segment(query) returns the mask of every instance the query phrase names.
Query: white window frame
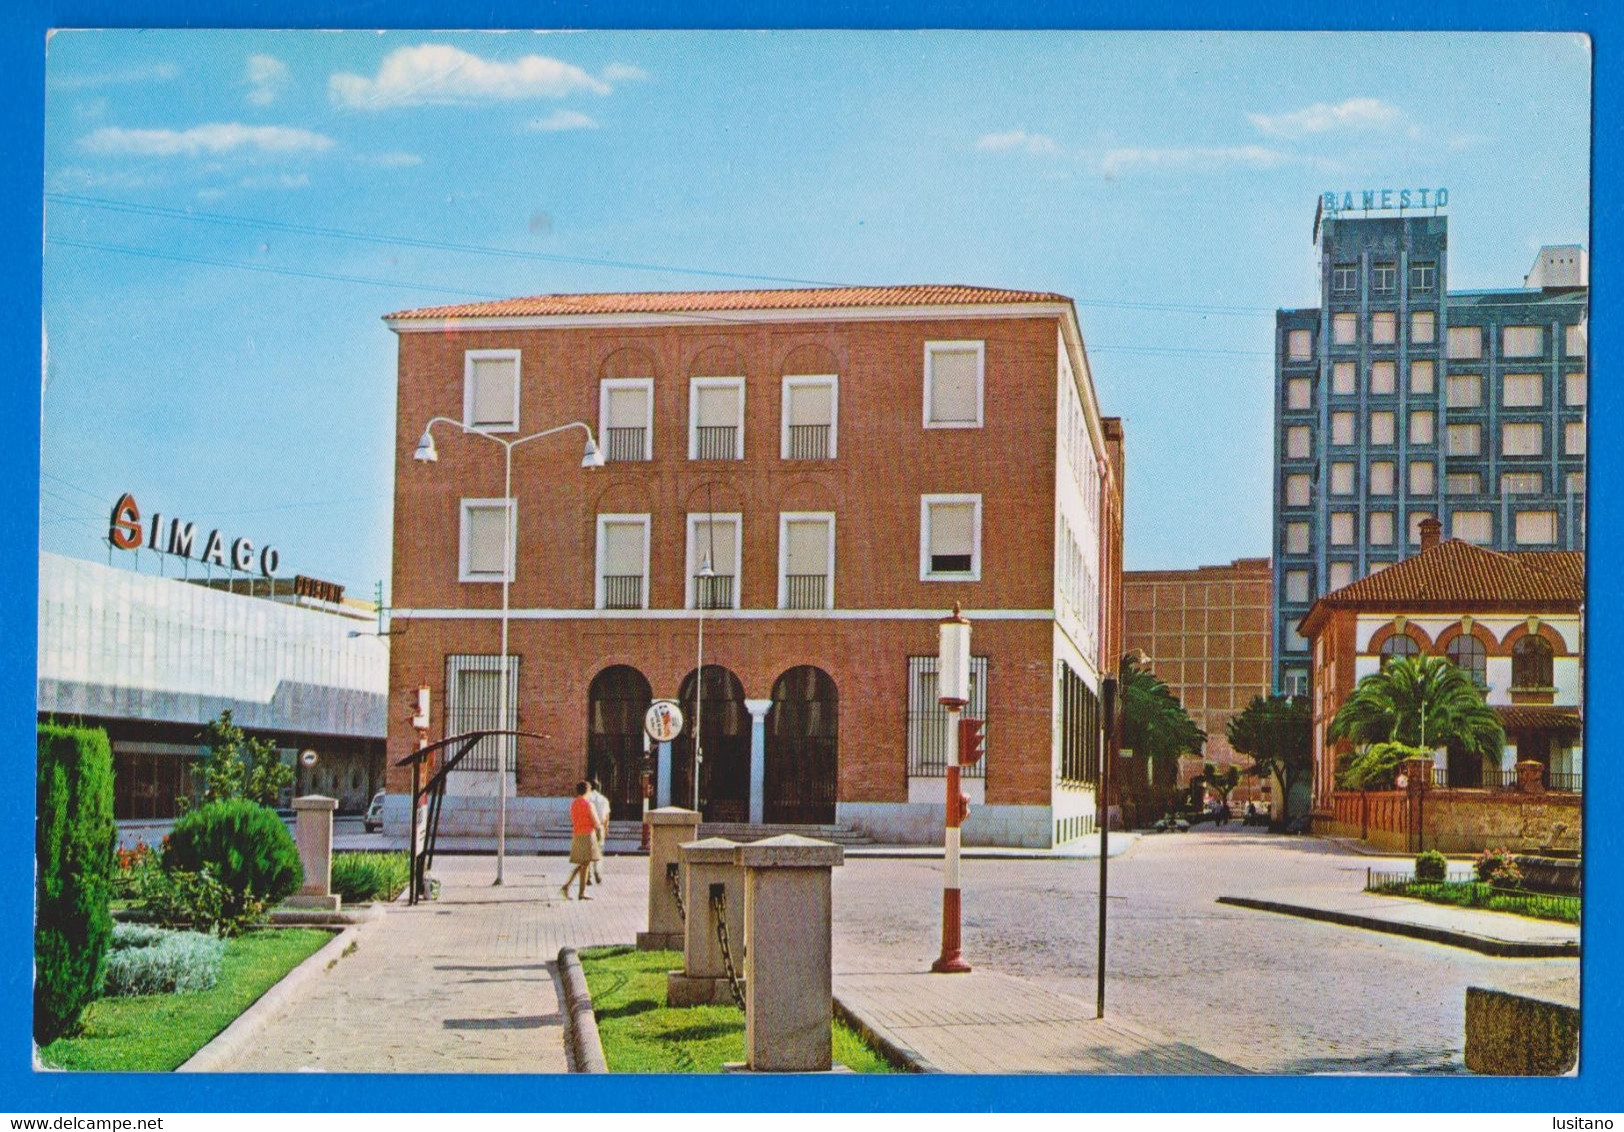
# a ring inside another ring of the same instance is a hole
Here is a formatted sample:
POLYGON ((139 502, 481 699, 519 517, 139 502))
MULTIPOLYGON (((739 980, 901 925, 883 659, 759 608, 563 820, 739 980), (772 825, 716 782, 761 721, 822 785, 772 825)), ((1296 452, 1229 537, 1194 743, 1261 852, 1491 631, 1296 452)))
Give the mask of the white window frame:
MULTIPOLYGON (((686 534, 684 568, 685 576, 685 609, 697 610, 696 575, 705 555, 701 554, 696 556, 693 552, 696 547, 696 528, 699 522, 731 521, 734 527, 734 582, 729 609, 736 610, 742 608, 742 512, 692 512, 686 516, 686 534)), ((708 608, 707 613, 717 612, 708 608)))
POLYGON ((653 439, 654 401, 653 378, 609 378, 601 380, 598 417, 599 425, 598 436, 607 454, 608 410, 610 392, 617 389, 642 389, 645 393, 645 412, 643 454, 642 459, 648 461, 653 459, 653 439))
POLYGON ((497 498, 464 498, 459 501, 459 582, 476 583, 513 581, 517 549, 517 500, 497 498), (493 510, 506 508, 509 522, 508 551, 505 576, 502 572, 475 573, 470 570, 469 516, 471 510, 493 510))
POLYGON ((798 387, 814 387, 826 384, 830 389, 830 429, 827 459, 836 459, 839 421, 839 379, 837 374, 822 375, 786 375, 782 377, 781 392, 781 433, 780 460, 790 460, 790 426, 789 417, 790 389, 798 387))
POLYGON ((595 579, 594 608, 601 610, 605 608, 604 578, 605 527, 610 524, 623 525, 639 524, 643 531, 643 554, 641 568, 642 583, 640 609, 649 609, 649 584, 651 537, 651 516, 647 513, 604 513, 596 516, 595 579))
POLYGON ((744 456, 746 404, 745 377, 690 377, 689 383, 688 459, 698 461, 698 404, 697 391, 702 388, 736 388, 738 392, 738 403, 739 413, 736 431, 734 460, 742 460, 744 456))
POLYGON ((985 340, 929 340, 924 343, 924 372, 922 418, 924 429, 949 429, 982 428, 984 423, 985 363, 985 340), (937 422, 931 419, 933 396, 933 352, 937 350, 960 351, 972 348, 976 354, 976 413, 974 422, 951 421, 937 422))
POLYGON ((519 431, 520 421, 521 351, 517 349, 478 349, 464 351, 464 380, 462 421, 465 427, 492 433, 510 433, 519 431), (512 360, 514 368, 512 424, 506 427, 474 425, 473 382, 474 362, 491 360, 512 360))
POLYGON ((831 610, 835 608, 834 601, 836 534, 836 513, 832 511, 815 512, 781 512, 779 516, 778 537, 777 609, 786 609, 788 596, 787 587, 787 529, 790 522, 802 522, 823 521, 826 527, 827 540, 826 563, 827 574, 824 609, 831 610))
POLYGON ((982 535, 983 501, 981 494, 954 493, 950 494, 923 494, 920 498, 920 581, 980 581, 982 570, 982 535), (954 504, 973 503, 972 536, 972 568, 966 572, 932 572, 930 560, 930 509, 933 504, 954 504))

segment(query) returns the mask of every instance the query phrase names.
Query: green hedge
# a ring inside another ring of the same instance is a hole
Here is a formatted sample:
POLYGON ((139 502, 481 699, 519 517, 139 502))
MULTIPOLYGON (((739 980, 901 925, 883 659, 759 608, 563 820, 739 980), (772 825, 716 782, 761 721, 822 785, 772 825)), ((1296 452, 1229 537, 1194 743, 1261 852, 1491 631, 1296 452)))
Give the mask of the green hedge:
POLYGON ((170 931, 139 925, 120 925, 114 927, 113 950, 106 962, 104 994, 112 996, 185 993, 206 990, 217 984, 227 944, 225 940, 195 932, 170 931))
POLYGON ((184 815, 175 823, 163 856, 163 869, 169 874, 205 874, 223 887, 218 927, 223 935, 239 929, 258 918, 259 913, 296 892, 304 878, 294 839, 281 818, 270 808, 242 798, 208 803, 184 815))
POLYGON ((105 731, 46 723, 37 727, 35 983, 34 992, 34 1033, 42 1045, 76 1028, 83 1010, 101 991, 112 924, 109 909, 114 842, 112 751, 105 731))

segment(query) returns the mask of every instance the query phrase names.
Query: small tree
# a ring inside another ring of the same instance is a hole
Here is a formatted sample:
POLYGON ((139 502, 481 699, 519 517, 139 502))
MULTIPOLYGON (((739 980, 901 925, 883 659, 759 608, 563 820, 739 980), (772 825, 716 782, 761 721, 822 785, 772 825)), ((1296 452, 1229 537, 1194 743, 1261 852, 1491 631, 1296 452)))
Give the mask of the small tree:
POLYGON ((1272 695, 1255 697, 1244 710, 1231 718, 1227 726, 1227 733, 1232 749, 1253 758, 1253 764, 1244 773, 1262 778, 1273 776, 1280 780, 1285 803, 1289 802, 1294 787, 1307 781, 1312 773, 1312 730, 1308 698, 1272 695))
POLYGON ((42 1045, 76 1028, 83 1009, 100 993, 112 926, 109 910, 114 843, 112 752, 105 731, 43 723, 37 729, 36 890, 34 1026, 35 1039, 42 1045))
POLYGON ((203 737, 210 752, 203 762, 199 804, 243 798, 270 807, 276 807, 283 790, 293 784, 294 768, 283 763, 273 743, 264 738, 250 738, 233 722, 232 713, 228 708, 206 726, 203 737))
POLYGON ((1176 695, 1153 672, 1130 661, 1123 669, 1120 687, 1122 749, 1134 751, 1136 764, 1145 768, 1142 778, 1138 772, 1116 780, 1122 801, 1139 819, 1156 817, 1177 806, 1184 792, 1177 787, 1178 762, 1181 755, 1200 753, 1207 735, 1192 720, 1176 695))
POLYGON ((1336 772, 1336 781, 1339 788, 1358 790, 1389 790, 1394 788, 1397 773, 1404 762, 1413 759, 1431 759, 1431 751, 1395 742, 1372 743, 1362 751, 1344 757, 1336 772))
POLYGON ((1217 794, 1222 805, 1228 807, 1230 794, 1239 783, 1240 769, 1233 765, 1226 766, 1220 773, 1212 762, 1204 763, 1201 778, 1207 787, 1217 794))

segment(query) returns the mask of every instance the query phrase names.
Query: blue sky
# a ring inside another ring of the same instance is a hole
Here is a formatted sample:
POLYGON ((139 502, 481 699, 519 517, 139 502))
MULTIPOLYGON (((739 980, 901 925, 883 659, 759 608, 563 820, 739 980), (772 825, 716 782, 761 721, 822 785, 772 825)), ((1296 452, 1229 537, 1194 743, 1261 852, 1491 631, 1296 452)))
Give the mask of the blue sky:
POLYGON ((1449 186, 1454 288, 1517 286, 1541 243, 1588 242, 1590 45, 1569 35, 1160 33, 527 33, 110 31, 57 33, 48 43, 42 545, 51 551, 105 558, 106 513, 117 496, 280 547, 284 568, 337 580, 364 597, 389 572, 395 341, 378 316, 399 307, 528 293, 831 283, 958 282, 1059 291, 1076 297, 1103 409, 1128 421, 1128 568, 1183 567, 1269 553, 1272 310, 1314 303, 1313 205, 1324 189, 1449 186))

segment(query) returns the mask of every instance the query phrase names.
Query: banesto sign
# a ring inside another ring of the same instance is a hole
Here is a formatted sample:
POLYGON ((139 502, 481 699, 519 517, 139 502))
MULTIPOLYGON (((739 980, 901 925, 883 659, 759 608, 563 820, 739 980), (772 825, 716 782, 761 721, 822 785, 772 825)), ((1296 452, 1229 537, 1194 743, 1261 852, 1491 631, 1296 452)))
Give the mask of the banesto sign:
POLYGON ((257 567, 262 576, 273 577, 279 566, 279 550, 267 545, 256 554, 254 544, 247 538, 236 538, 229 543, 229 554, 226 541, 218 529, 211 529, 200 550, 196 548, 198 528, 195 524, 171 516, 167 521, 161 513, 154 513, 148 523, 144 523, 139 507, 131 493, 123 493, 112 508, 108 535, 110 543, 118 549, 137 550, 144 545, 155 552, 169 554, 250 573, 257 567))
POLYGON ((1334 216, 1342 212, 1422 208, 1442 208, 1449 204, 1449 191, 1447 187, 1434 188, 1366 189, 1355 191, 1327 191, 1322 194, 1320 206, 1325 216, 1334 216))

